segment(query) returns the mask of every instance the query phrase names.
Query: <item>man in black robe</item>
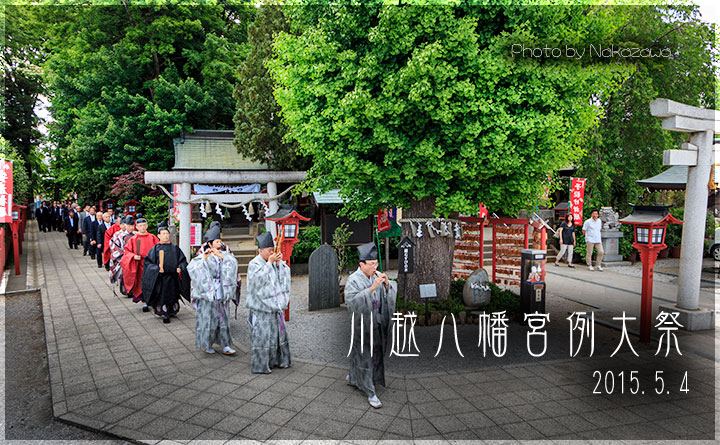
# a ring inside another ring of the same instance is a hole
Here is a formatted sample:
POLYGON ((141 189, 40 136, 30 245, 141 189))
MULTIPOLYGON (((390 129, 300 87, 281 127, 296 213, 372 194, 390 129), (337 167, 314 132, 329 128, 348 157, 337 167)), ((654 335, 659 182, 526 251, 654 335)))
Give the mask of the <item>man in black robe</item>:
POLYGON ((187 269, 187 261, 181 249, 170 242, 170 234, 166 222, 161 222, 158 227, 158 235, 160 243, 152 247, 145 258, 142 280, 142 293, 148 306, 154 308, 155 314, 163 318, 163 323, 170 323, 170 317, 176 315, 179 310, 180 295, 190 301, 190 279, 187 269))

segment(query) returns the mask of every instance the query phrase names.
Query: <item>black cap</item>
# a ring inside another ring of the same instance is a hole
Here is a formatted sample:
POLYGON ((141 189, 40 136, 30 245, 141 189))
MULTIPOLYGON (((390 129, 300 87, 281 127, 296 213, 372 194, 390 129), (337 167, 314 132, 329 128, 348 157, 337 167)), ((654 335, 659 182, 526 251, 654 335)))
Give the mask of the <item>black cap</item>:
POLYGON ((363 261, 376 260, 378 259, 378 253, 376 245, 371 242, 369 243, 363 244, 357 247, 359 255, 359 261, 363 261))
POLYGON ((220 222, 214 220, 210 225, 210 226, 206 233, 204 234, 203 239, 204 242, 211 242, 217 239, 220 239, 221 231, 220 222))
POLYGON ((168 225, 167 221, 160 221, 162 222, 158 223, 158 229, 157 227, 158 233, 158 235, 161 231, 166 230, 164 231, 169 231, 168 225))
POLYGON ((272 235, 270 232, 265 232, 260 235, 256 237, 257 245, 258 243, 258 248, 261 249, 270 247, 274 247, 274 243, 272 235))
POLYGON ((127 215, 124 220, 123 222, 127 225, 130 224, 134 224, 134 220, 132 216, 133 215, 127 215))
POLYGON ((135 217, 136 218, 135 221, 136 224, 145 222, 146 224, 147 220, 141 213, 137 213, 135 217))

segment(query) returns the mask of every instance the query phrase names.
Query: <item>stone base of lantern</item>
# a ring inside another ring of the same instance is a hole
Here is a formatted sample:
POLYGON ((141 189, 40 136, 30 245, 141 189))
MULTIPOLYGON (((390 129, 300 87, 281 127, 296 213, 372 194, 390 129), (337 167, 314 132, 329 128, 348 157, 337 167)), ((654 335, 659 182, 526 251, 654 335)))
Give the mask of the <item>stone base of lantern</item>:
POLYGON ((620 230, 602 230, 601 233, 603 247, 604 251, 603 264, 608 266, 617 265, 616 263, 623 261, 623 257, 619 253, 619 241, 624 235, 620 230))
POLYGON ((682 326, 684 330, 690 331, 694 331, 714 329, 714 311, 706 309, 690 310, 678 308, 676 305, 659 305, 659 311, 663 311, 668 313, 675 312, 679 312, 678 321, 682 326))

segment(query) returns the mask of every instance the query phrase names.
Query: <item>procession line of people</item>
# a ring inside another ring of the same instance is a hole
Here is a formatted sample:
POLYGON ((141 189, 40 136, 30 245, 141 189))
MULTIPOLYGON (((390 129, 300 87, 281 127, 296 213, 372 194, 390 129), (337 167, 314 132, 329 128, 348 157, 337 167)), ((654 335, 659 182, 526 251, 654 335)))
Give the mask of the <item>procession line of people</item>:
MULTIPOLYGON (((97 212, 91 205, 80 211, 78 204, 61 207, 63 217, 61 227, 67 236, 69 249, 77 249, 82 239, 83 255, 89 255, 99 268, 106 267, 115 296, 119 293, 137 303, 143 303, 142 312, 151 311, 167 323, 179 313, 181 297, 189 300, 196 310, 196 347, 207 354, 216 354, 215 344, 223 354, 235 355, 230 329, 230 302, 240 305, 241 281, 238 276, 237 260, 227 245, 222 242, 220 222, 212 222, 194 258, 189 262, 180 248, 170 242, 170 232, 166 223, 159 223, 156 236, 148 232, 148 221, 141 215, 115 215, 111 212, 97 212)), ((373 409, 382 406, 375 389, 376 385, 384 385, 384 362, 397 294, 397 285, 383 273, 377 273, 378 253, 374 242, 358 246, 359 258, 358 269, 348 278, 345 288, 345 300, 349 311, 354 314, 355 332, 372 330, 375 341, 370 345, 368 336, 355 336, 351 347, 349 372, 344 381, 364 393, 373 409)), ((290 269, 268 231, 257 237, 258 253, 248 266, 246 303, 251 342, 251 373, 272 374, 272 368, 289 368, 292 362, 284 311, 289 305, 291 276, 290 269)), ((36 213, 43 232, 54 227, 52 206, 44 205, 36 213)))

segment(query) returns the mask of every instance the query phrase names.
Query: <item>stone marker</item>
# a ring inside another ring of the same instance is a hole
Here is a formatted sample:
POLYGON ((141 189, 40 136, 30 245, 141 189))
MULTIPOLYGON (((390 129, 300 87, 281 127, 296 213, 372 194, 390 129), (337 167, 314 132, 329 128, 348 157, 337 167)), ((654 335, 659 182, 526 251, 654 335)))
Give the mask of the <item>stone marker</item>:
POLYGON ((466 306, 471 307, 476 307, 488 303, 491 297, 491 291, 489 285, 489 278, 487 273, 484 268, 479 268, 472 273, 467 279, 463 289, 463 301, 466 306))
POLYGON ((337 256, 333 248, 327 244, 323 244, 312 253, 309 259, 308 265, 309 281, 309 296, 308 307, 309 311, 338 307, 340 304, 340 293, 338 275, 338 261, 337 256))

